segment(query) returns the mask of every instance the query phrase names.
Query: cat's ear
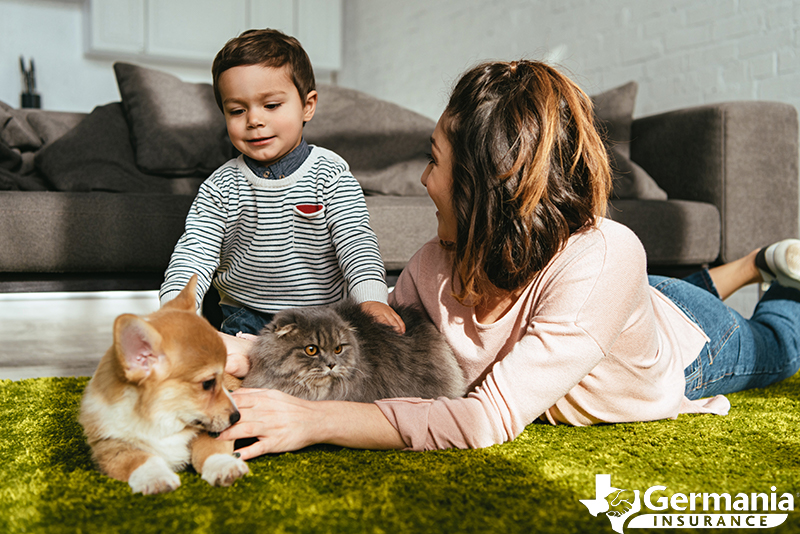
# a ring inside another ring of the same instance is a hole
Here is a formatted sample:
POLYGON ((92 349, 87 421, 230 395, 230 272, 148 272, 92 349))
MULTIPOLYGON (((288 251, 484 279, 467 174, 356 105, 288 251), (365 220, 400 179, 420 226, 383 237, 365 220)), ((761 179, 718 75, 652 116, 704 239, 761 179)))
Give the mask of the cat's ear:
POLYGON ((293 323, 292 324, 288 324, 275 329, 275 335, 279 337, 283 337, 287 334, 290 334, 296 330, 297 330, 297 325, 293 323))
POLYGON ((277 314, 269 326, 271 333, 279 338, 291 333, 299 328, 297 316, 294 310, 288 309, 277 314))
POLYGON ((276 326, 272 332, 278 337, 282 337, 286 335, 291 333, 297 329, 297 325, 293 323, 284 325, 276 326))

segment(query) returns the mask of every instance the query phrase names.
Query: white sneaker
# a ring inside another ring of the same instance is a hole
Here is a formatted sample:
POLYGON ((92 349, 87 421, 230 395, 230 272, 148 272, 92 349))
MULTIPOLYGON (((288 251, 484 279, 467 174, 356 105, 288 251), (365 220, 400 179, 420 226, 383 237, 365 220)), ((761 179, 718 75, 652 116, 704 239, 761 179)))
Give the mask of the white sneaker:
POLYGON ((764 251, 764 259, 770 271, 758 268, 765 282, 771 282, 777 280, 777 282, 785 287, 800 289, 800 239, 786 239, 769 246, 764 251))

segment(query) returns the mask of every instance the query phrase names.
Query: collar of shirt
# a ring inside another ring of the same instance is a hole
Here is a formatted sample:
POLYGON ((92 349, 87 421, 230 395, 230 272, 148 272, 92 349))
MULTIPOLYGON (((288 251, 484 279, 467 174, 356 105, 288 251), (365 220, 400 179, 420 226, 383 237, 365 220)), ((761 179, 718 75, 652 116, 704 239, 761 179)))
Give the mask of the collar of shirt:
POLYGON ((303 137, 298 146, 282 158, 277 162, 270 166, 264 166, 259 162, 245 155, 244 160, 248 166, 256 176, 268 179, 281 179, 292 174, 300 167, 310 154, 311 149, 303 137))

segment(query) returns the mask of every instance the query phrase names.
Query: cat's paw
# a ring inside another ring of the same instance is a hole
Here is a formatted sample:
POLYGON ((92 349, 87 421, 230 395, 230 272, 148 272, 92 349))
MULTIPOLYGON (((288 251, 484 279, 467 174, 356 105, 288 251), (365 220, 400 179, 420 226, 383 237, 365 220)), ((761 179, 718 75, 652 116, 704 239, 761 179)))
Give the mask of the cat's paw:
POLYGON ((144 463, 132 472, 128 480, 128 483, 134 493, 141 493, 145 495, 155 494, 173 491, 181 485, 179 476, 171 470, 164 459, 156 456, 152 456, 144 463))
POLYGON ((203 464, 202 473, 202 478, 213 486, 230 486, 236 480, 249 473, 249 468, 245 462, 228 454, 221 454, 217 453, 208 457, 203 464))

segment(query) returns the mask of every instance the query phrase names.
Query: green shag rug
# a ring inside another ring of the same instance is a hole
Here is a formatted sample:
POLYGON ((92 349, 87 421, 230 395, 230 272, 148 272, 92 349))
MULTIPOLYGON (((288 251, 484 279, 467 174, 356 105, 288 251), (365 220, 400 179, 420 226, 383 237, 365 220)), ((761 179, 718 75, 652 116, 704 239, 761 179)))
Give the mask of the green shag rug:
MULTIPOLYGON (((800 376, 767 389, 729 395, 732 407, 730 416, 682 415, 676 420, 579 428, 533 424, 514 442, 481 450, 419 453, 359 451, 323 446, 285 454, 265 456, 250 462, 251 474, 228 488, 212 488, 193 472, 181 473, 182 486, 172 493, 154 496, 133 495, 127 484, 104 477, 93 466, 77 419, 80 397, 89 378, 42 378, 16 382, 0 380, 0 533, 136 533, 166 532, 237 533, 299 532, 449 533, 613 532, 608 516, 592 516, 580 499, 595 499, 596 474, 610 474, 611 486, 644 493, 651 486, 663 486, 651 498, 696 492, 740 494, 761 493, 800 502, 800 376)), ((800 532, 800 504, 795 504, 783 524, 769 532, 800 532)), ((624 532, 641 532, 628 523, 624 532)), ((643 508, 640 513, 657 513, 643 508)))

